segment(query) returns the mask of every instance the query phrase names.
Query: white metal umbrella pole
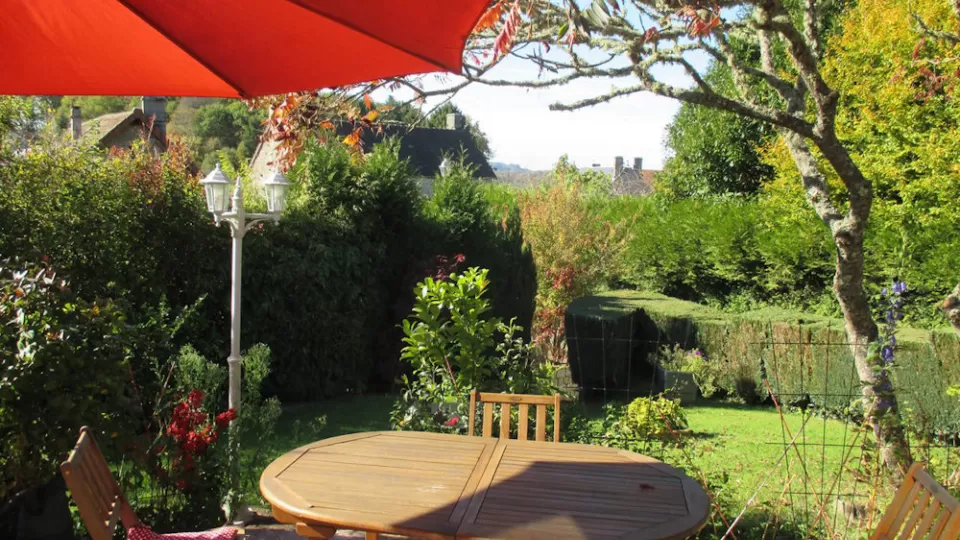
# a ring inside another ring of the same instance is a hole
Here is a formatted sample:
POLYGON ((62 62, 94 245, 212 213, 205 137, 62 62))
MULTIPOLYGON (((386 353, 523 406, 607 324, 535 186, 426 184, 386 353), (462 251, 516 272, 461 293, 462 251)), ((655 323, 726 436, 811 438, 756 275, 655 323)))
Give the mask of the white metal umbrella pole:
POLYGON ((241 367, 240 344, 241 318, 242 252, 242 242, 246 232, 255 225, 266 220, 278 221, 285 204, 286 187, 290 184, 279 172, 273 174, 264 184, 268 213, 247 213, 244 207, 242 182, 239 176, 236 180, 231 200, 233 210, 225 212, 227 193, 230 183, 222 172, 219 165, 201 182, 205 190, 208 209, 212 212, 216 223, 226 223, 231 227, 232 243, 231 293, 231 339, 230 354, 227 359, 229 380, 228 407, 239 413, 241 402, 241 367))

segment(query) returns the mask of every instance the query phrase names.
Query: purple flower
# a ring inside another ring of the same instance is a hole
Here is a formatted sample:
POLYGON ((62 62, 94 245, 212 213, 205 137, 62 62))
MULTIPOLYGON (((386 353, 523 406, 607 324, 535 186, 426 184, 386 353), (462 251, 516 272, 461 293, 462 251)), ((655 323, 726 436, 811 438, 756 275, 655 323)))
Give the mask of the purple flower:
POLYGON ((906 283, 902 281, 893 283, 893 292, 898 295, 906 292, 907 288, 906 283))
POLYGON ((888 364, 892 363, 894 356, 894 352, 892 346, 884 346, 881 351, 881 357, 884 362, 888 364))
POLYGON ((889 342, 891 346, 895 347, 896 345, 896 339, 895 335, 891 335, 889 338, 889 342))
POLYGON ((887 310, 886 315, 886 322, 889 324, 893 324, 895 320, 893 310, 887 310))
POLYGON ((698 357, 703 357, 703 353, 698 349, 694 351, 694 355, 698 357))
POLYGON ((881 295, 883 296, 887 296, 888 295, 888 291, 887 288, 884 287, 881 291, 881 295))

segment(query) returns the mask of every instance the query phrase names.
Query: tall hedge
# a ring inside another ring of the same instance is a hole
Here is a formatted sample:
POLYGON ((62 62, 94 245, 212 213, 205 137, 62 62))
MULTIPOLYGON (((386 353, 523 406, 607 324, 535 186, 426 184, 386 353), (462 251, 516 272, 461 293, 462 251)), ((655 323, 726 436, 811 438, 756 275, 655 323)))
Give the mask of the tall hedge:
MULTIPOLYGON (((529 328, 536 286, 531 253, 524 248, 516 209, 494 210, 475 179, 456 170, 431 199, 426 201, 393 144, 380 144, 362 160, 338 146, 309 146, 290 175, 295 184, 289 206, 280 223, 250 230, 244 241, 242 348, 265 342, 273 350, 274 368, 267 390, 285 400, 315 399, 337 394, 389 388, 399 373, 400 320, 409 313, 415 283, 436 269, 436 256, 463 253, 468 264, 490 268, 496 314, 529 328)), ((226 358, 229 345, 230 240, 228 227, 216 227, 204 206, 201 190, 184 147, 175 144, 169 153, 156 157, 142 149, 108 154, 95 147, 36 148, 28 155, 0 162, 0 256, 45 260, 72 277, 72 286, 87 298, 111 297, 128 305, 132 324, 146 323, 161 313, 192 313, 178 329, 174 349, 189 343, 207 358, 226 358)), ((254 211, 258 202, 252 189, 247 190, 254 211)))
MULTIPOLYGON (((859 406, 860 385, 841 320, 779 309, 764 309, 732 315, 706 306, 653 293, 633 291, 614 291, 575 301, 568 310, 568 315, 581 321, 591 316, 590 306, 613 306, 622 313, 632 313, 635 322, 631 333, 633 370, 641 371, 660 345, 679 345, 686 349, 699 349, 721 369, 720 386, 729 393, 750 400, 765 399, 771 391, 784 404, 813 405, 838 414, 849 414, 859 406)), ((928 331, 903 328, 899 335, 893 378, 907 423, 921 433, 960 433, 960 400, 946 394, 949 386, 960 384, 960 343, 952 332, 944 330, 928 331)), ((595 354, 578 359, 588 373, 609 360, 595 354)), ((579 365, 572 365, 571 370, 576 381, 579 365)), ((568 341, 573 330, 568 321, 568 341)), ((617 384, 607 379, 606 384, 617 384)))

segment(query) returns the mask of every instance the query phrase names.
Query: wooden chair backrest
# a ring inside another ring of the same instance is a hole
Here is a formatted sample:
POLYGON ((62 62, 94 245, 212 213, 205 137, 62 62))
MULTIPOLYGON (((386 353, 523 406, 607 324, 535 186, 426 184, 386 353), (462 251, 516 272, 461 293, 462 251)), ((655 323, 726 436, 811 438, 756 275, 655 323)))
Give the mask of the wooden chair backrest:
POLYGON ((560 409, 561 397, 559 393, 552 396, 520 394, 483 393, 473 390, 470 395, 469 435, 475 436, 475 420, 477 403, 483 403, 483 418, 482 437, 493 437, 494 404, 500 404, 501 410, 501 417, 499 437, 505 439, 510 438, 510 428, 512 405, 517 404, 519 409, 518 434, 518 440, 528 440, 529 405, 536 405, 536 415, 535 436, 537 441, 546 441, 547 406, 553 405, 554 409, 554 425, 553 442, 560 442, 560 409))
POLYGON ((909 470, 873 534, 870 540, 891 539, 906 539, 955 540, 960 537, 960 503, 953 497, 928 474, 921 463, 915 463, 909 470))
POLYGON ((60 467, 61 473, 79 510, 80 515, 90 535, 93 540, 112 540, 119 521, 127 529, 139 525, 139 521, 112 474, 89 428, 83 426, 77 443, 67 459, 60 467))

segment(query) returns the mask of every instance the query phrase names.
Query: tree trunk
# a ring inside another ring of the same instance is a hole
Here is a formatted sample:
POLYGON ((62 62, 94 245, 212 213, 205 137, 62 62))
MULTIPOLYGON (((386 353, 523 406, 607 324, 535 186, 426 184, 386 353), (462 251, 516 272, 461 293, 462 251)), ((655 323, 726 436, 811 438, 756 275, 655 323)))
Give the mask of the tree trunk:
POLYGON ((960 283, 957 285, 950 295, 948 295, 943 303, 942 308, 945 316, 950 322, 959 338, 960 336, 960 283))
POLYGON ((871 345, 878 339, 878 333, 863 286, 864 261, 863 246, 863 235, 872 202, 872 187, 837 140, 817 140, 818 147, 840 176, 850 195, 849 211, 843 216, 830 200, 827 184, 805 139, 798 134, 782 129, 781 133, 801 176, 808 200, 831 231, 836 249, 836 267, 833 288, 843 313, 846 332, 861 385, 862 401, 865 417, 872 428, 883 463, 892 471, 903 474, 911 462, 910 453, 899 412, 898 403, 888 371, 883 365, 876 347, 871 353, 871 345))

